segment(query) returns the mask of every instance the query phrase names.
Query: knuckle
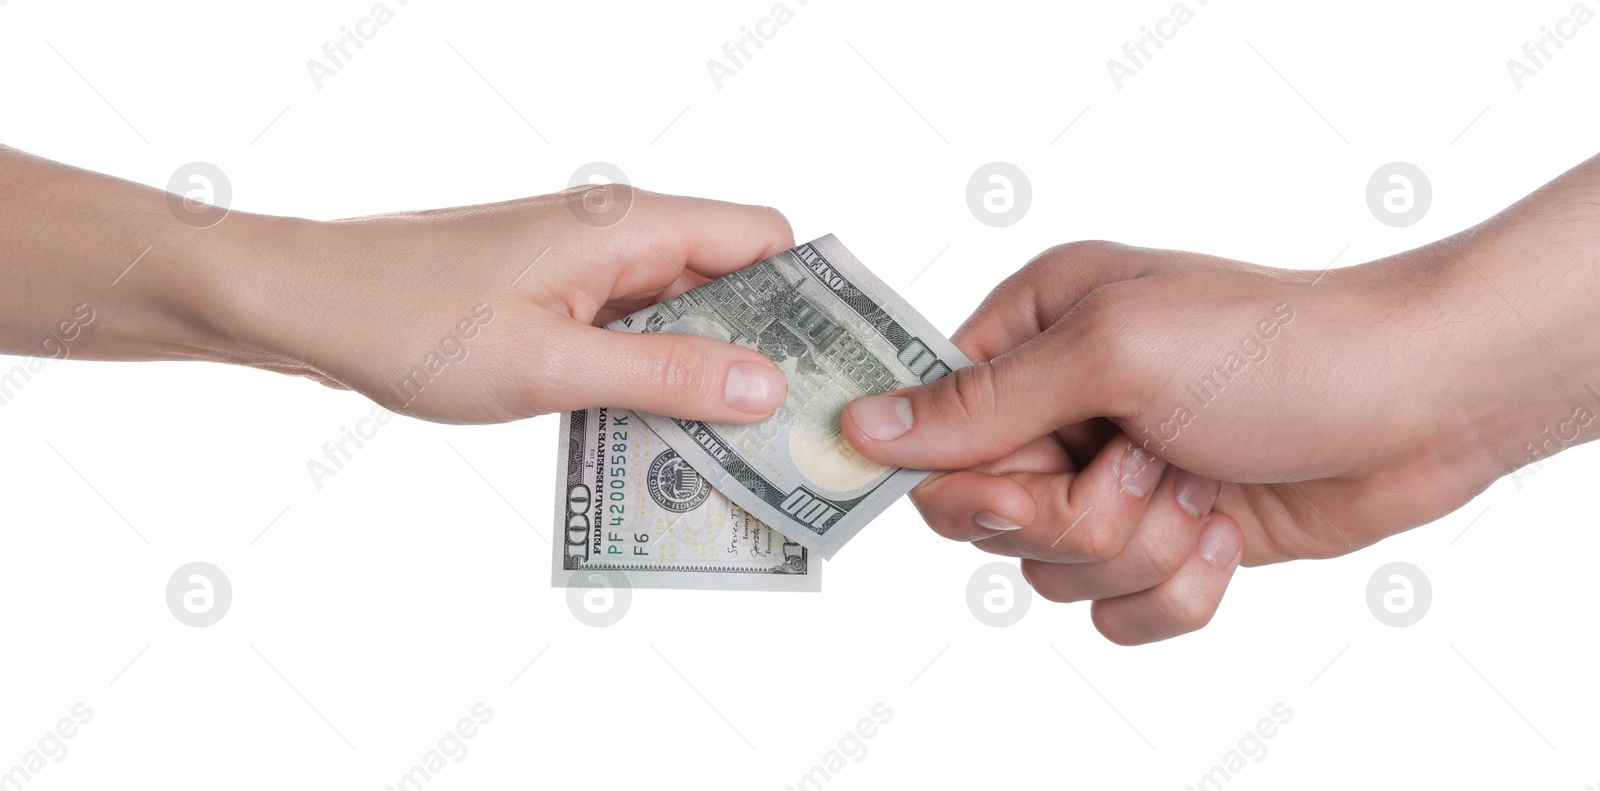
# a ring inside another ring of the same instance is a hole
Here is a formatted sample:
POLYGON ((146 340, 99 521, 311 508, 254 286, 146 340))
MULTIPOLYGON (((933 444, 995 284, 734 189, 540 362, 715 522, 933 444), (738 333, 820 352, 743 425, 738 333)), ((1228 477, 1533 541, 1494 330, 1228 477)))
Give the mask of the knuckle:
POLYGON ((986 362, 956 370, 947 377, 949 383, 945 389, 949 396, 944 402, 944 407, 949 413, 945 417, 963 421, 972 421, 992 416, 997 403, 995 368, 986 362))
POLYGON ((1091 561, 1097 562, 1110 560, 1119 556, 1126 547, 1127 535, 1116 519, 1088 521, 1079 527, 1076 547, 1082 555, 1091 561))
POLYGON ((1148 566, 1163 579, 1169 578, 1178 572, 1189 557, 1192 547, 1176 540, 1155 540, 1147 543, 1144 548, 1145 559, 1148 566))
POLYGON ((1043 254, 1055 259, 1063 259, 1075 262, 1084 262, 1096 260, 1104 257, 1108 254, 1123 247, 1119 244, 1108 240, 1090 239, 1067 242, 1055 245, 1048 249, 1043 254))
POLYGON ((1091 620, 1096 630, 1112 643, 1122 646, 1134 646, 1149 642, 1152 638, 1143 635, 1143 630, 1128 622, 1104 601, 1097 601, 1091 607, 1091 620))
POLYGON ((1053 245, 1034 257, 1025 268, 1054 277, 1065 277, 1077 280, 1091 275, 1097 264, 1118 253, 1124 246, 1113 242, 1102 240, 1080 240, 1053 245))
POLYGON ((960 510, 959 506, 953 506, 935 495, 927 493, 919 493, 914 489, 911 495, 912 503, 925 523, 936 533, 946 538, 953 538, 962 532, 959 518, 953 515, 960 510))
POLYGON ((935 533, 948 538, 951 529, 957 520, 956 514, 962 511, 959 501, 954 501, 939 487, 937 476, 931 476, 912 489, 909 495, 913 505, 922 519, 935 533))
POLYGON ((780 253, 784 250, 794 248, 797 242, 792 224, 787 216, 779 209, 772 207, 766 207, 766 211, 772 216, 773 228, 772 233, 773 239, 772 246, 762 254, 769 257, 780 253))
POLYGON ((1178 596, 1170 603, 1169 608, 1172 617, 1173 635, 1197 631, 1209 624, 1217 609, 1217 602, 1208 596, 1196 592, 1178 596))
POLYGON ((791 224, 785 213, 776 207, 770 206, 763 206, 762 209, 771 215, 776 224, 787 231, 792 228, 791 224))
POLYGON ((938 535, 947 540, 965 543, 972 543, 984 537, 974 535, 974 528, 965 524, 965 520, 951 519, 944 519, 930 522, 930 528, 938 535))
POLYGON ((1053 518, 1057 530, 1040 533, 1039 559, 1063 563, 1099 562, 1115 558, 1125 549, 1129 531, 1124 528, 1119 517, 1102 517, 1095 513, 1097 506, 1073 499, 1071 485, 1055 486, 1040 504, 1053 518))
POLYGON ((1108 286, 1078 304, 1072 311, 1072 319, 1077 332, 1083 333, 1087 348, 1100 350, 1109 358, 1121 357, 1130 352, 1136 339, 1125 314, 1117 309, 1117 295, 1108 292, 1121 291, 1108 286))
POLYGON ((694 344, 685 339, 669 338, 665 344, 662 355, 654 362, 654 373, 660 397, 665 401, 682 402, 697 402, 713 400, 715 396, 709 362, 694 344))
POLYGON ((568 221, 595 228, 610 228, 631 213, 644 207, 652 195, 625 182, 579 184, 554 194, 558 200, 565 204, 570 214, 568 221))
POLYGON ((1037 594, 1049 601, 1056 603, 1068 603, 1080 600, 1073 593, 1069 586, 1063 584, 1055 570, 1056 565, 1043 561, 1026 558, 1021 561, 1020 568, 1024 578, 1037 594))
POLYGON ((1111 560, 1119 556, 1126 547, 1127 539, 1126 532, 1116 519, 1093 519, 1087 516, 1081 516, 1054 539, 1056 545, 1045 549, 1046 559, 1062 562, 1101 562, 1111 560))
MULTIPOLYGON (((1100 382, 1097 391, 1102 402, 1116 415, 1138 414, 1149 394, 1142 392, 1150 376, 1153 350, 1148 339, 1140 335, 1137 327, 1153 324, 1134 317, 1134 305, 1122 293, 1106 294, 1086 300, 1074 309, 1071 332, 1077 335, 1075 348, 1081 350, 1091 370, 1117 371, 1119 375, 1100 382)), ((1102 291, 1124 291, 1109 286, 1102 291)))
POLYGON ((991 555, 1012 558, 1023 558, 1030 557, 1033 553, 1019 548, 1014 541, 1005 536, 994 536, 970 543, 972 547, 991 555))
POLYGON ((1112 622, 1102 625, 1097 619, 1096 626, 1098 631, 1109 641, 1119 646, 1126 647, 1135 647, 1153 642, 1161 638, 1149 636, 1112 622))
POLYGON ((1103 524, 1090 525, 1080 524, 1063 533, 1058 533, 1050 539, 1051 543, 1033 548, 1028 554, 1042 561, 1066 564, 1082 564, 1103 562, 1116 558, 1120 552, 1121 547, 1113 529, 1103 524))

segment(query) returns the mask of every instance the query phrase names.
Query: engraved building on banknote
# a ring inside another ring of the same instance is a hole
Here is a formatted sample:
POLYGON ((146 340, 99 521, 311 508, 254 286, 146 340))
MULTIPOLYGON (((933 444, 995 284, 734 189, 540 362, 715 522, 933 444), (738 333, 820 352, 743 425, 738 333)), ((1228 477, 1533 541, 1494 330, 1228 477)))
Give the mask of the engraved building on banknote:
POLYGON ((904 383, 842 323, 806 295, 805 287, 812 276, 794 261, 790 251, 775 258, 718 279, 677 296, 658 306, 646 325, 645 332, 658 332, 685 316, 700 312, 714 314, 720 324, 732 332, 731 342, 753 347, 778 363, 794 357, 802 372, 824 375, 819 379, 849 388, 858 397, 903 387, 904 383))

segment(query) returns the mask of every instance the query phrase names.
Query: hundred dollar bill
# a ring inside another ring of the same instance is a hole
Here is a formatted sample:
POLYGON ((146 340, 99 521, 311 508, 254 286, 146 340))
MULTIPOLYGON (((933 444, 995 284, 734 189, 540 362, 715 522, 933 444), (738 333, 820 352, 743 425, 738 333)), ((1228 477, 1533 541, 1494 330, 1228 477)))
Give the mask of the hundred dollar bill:
POLYGON ((552 582, 557 588, 583 584, 585 572, 621 573, 630 587, 739 590, 820 591, 820 564, 812 561, 809 551, 758 521, 718 492, 631 411, 599 408, 562 415, 552 582))
POLYGON ((870 272, 831 234, 607 324, 612 330, 692 334, 737 343, 764 353, 782 368, 789 384, 786 402, 771 419, 752 425, 720 424, 641 415, 647 424, 718 491, 794 541, 828 559, 873 518, 924 478, 928 473, 879 465, 860 457, 841 435, 840 418, 844 406, 855 398, 935 380, 971 362, 900 297, 870 272))

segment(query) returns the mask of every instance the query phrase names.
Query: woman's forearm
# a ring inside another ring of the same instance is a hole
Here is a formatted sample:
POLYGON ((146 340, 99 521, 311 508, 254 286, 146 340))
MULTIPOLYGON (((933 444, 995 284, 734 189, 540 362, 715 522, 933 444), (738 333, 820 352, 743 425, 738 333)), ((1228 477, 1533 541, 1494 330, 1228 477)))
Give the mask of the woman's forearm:
POLYGON ((0 257, 0 352, 45 357, 110 360, 227 359, 231 342, 215 329, 211 307, 222 303, 222 261, 238 255, 237 230, 251 222, 248 215, 231 216, 215 227, 195 228, 180 222, 169 209, 165 192, 0 147, 0 257))

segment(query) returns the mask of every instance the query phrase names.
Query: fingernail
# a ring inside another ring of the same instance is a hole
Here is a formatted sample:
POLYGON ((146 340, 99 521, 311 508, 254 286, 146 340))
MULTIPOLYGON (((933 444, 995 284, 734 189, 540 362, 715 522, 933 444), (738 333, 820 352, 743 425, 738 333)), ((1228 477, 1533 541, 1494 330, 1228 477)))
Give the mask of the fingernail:
POLYGON ((1212 520, 1202 531, 1198 545, 1201 555, 1214 564, 1223 565, 1231 561, 1239 552, 1239 539, 1234 529, 1223 520, 1212 520))
POLYGON ((1180 468, 1176 476, 1176 497, 1181 507, 1192 516, 1198 519, 1208 514, 1218 494, 1220 483, 1180 468))
POLYGON ((1166 462, 1138 445, 1130 444, 1125 452, 1121 467, 1121 484, 1124 490, 1136 497, 1144 498, 1159 480, 1166 466, 1166 462))
POLYGON ((999 531, 1008 531, 1020 529, 1024 526, 1003 518, 986 509, 973 515, 975 523, 984 528, 999 531))
POLYGON ((782 372, 772 367, 752 362, 737 362, 730 366, 725 385, 725 402, 729 407, 746 413, 768 415, 774 413, 782 404, 786 395, 786 385, 782 372))
POLYGON ((858 399, 850 405, 851 415, 864 434, 872 439, 884 441, 897 439, 911 429, 913 422, 912 406, 908 398, 895 396, 874 396, 858 399))

